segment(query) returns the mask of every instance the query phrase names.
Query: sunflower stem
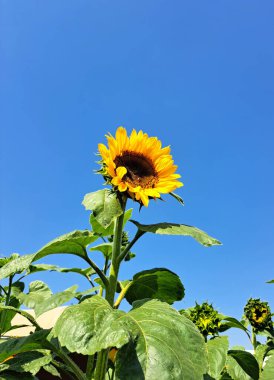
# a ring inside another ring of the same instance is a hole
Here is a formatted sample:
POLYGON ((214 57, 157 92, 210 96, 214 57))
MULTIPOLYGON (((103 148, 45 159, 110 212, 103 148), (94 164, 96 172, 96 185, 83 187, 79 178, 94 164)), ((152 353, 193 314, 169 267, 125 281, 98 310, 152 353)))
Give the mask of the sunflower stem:
MULTIPOLYGON (((111 307, 114 307, 114 302, 117 284, 120 263, 118 259, 121 252, 122 235, 123 229, 123 224, 126 202, 126 197, 121 197, 121 204, 123 212, 120 216, 116 218, 114 225, 114 234, 112 250, 112 256, 110 269, 108 282, 105 289, 105 297, 111 307)), ((99 352, 97 360, 94 380, 104 380, 107 371, 108 357, 108 349, 99 352)))

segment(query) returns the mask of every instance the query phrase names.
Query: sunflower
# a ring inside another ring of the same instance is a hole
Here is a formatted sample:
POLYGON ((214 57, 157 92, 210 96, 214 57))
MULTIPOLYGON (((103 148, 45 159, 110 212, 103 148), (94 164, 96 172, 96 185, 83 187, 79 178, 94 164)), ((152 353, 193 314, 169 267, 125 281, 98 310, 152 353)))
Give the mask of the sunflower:
POLYGON ((150 137, 142 131, 137 132, 133 130, 130 136, 127 136, 127 132, 125 128, 119 127, 116 132, 115 138, 110 134, 106 136, 108 143, 108 148, 103 144, 98 144, 98 149, 102 159, 102 168, 99 172, 103 174, 108 183, 120 192, 126 192, 127 195, 141 204, 141 205, 148 206, 150 198, 160 198, 162 193, 171 193, 177 188, 183 186, 183 183, 179 181, 180 175, 175 173, 178 166, 174 165, 169 146, 163 148, 160 140, 156 137, 150 137))

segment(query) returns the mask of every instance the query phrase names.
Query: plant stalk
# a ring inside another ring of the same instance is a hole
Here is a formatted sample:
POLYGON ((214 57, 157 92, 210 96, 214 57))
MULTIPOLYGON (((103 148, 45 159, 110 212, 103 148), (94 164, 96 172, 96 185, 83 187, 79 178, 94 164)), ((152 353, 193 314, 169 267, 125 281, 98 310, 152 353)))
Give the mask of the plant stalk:
MULTIPOLYGON (((126 202, 126 197, 121 198, 122 214, 116 218, 114 225, 114 235, 112 249, 112 256, 110 269, 108 283, 105 289, 105 298, 112 308, 114 305, 114 301, 117 285, 118 276, 120 263, 118 259, 121 252, 121 244, 122 240, 123 224, 126 202)), ((101 351, 98 355, 97 360, 94 379, 97 380, 105 380, 105 376, 107 371, 108 357, 108 349, 101 351)))

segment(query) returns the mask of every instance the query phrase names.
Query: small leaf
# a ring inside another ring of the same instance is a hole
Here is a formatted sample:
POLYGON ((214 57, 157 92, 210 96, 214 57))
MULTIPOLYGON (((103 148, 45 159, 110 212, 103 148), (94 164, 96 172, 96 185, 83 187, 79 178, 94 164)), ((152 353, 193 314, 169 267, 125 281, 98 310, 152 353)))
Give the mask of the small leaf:
POLYGON ((208 356, 208 373, 213 379, 217 379, 220 375, 225 366, 226 361, 227 357, 227 351, 229 346, 228 337, 224 336, 220 337, 216 337, 210 340, 206 343, 207 352, 208 356))
POLYGON ((179 277, 174 273, 164 268, 154 268, 154 269, 142 271, 134 275, 133 280, 127 292, 125 297, 130 304, 137 300, 148 298, 153 299, 158 299, 166 302, 170 304, 180 300, 184 297, 184 288, 179 277))
POLYGON ((206 357, 204 340, 192 322, 185 317, 180 315, 178 312, 167 304, 156 300, 146 301, 136 301, 132 310, 119 319, 120 323, 125 324, 130 332, 132 340, 118 351, 115 363, 116 370, 115 375, 115 380, 153 380, 157 379, 166 380, 174 379, 195 380, 202 379, 206 366, 206 357))
POLYGON ((173 197, 182 205, 184 205, 184 202, 182 198, 177 194, 173 192, 168 193, 173 197))
POLYGON ((8 306, 0 305, 0 311, 3 310, 9 310, 13 312, 21 315, 31 322, 32 325, 38 328, 40 328, 33 316, 27 312, 23 310, 18 309, 11 306, 8 306))
POLYGON ((105 257, 107 258, 111 258, 113 245, 112 243, 102 243, 102 244, 95 246, 91 247, 90 250, 91 251, 98 251, 102 252, 105 257))
POLYGON ((29 308, 35 308, 37 304, 41 303, 43 301, 48 298, 53 294, 48 286, 48 285, 41 281, 34 281, 29 284, 29 292, 28 294, 22 293, 18 294, 17 297, 20 301, 22 303, 29 308))
MULTIPOLYGON (((247 375, 248 375, 254 380, 258 380, 259 378, 259 366, 257 361, 254 356, 250 353, 246 351, 238 350, 228 350, 228 355, 234 359, 247 375)), ((230 375, 232 374, 228 371, 230 375)))
MULTIPOLYGON (((113 222, 106 228, 105 228, 99 223, 97 221, 94 215, 92 213, 90 216, 90 222, 93 232, 98 235, 102 237, 106 236, 110 236, 114 234, 114 222, 113 222)), ((130 218, 132 214, 133 209, 129 209, 127 210, 126 210, 124 215, 123 226, 125 226, 125 225, 130 218)))
POLYGON ((137 222, 138 221, 131 220, 131 222, 135 224, 140 231, 147 232, 156 233, 154 234, 177 235, 190 236, 192 237, 201 244, 207 247, 215 245, 221 245, 221 242, 214 238, 209 236, 203 231, 195 227, 182 224, 166 223, 161 223, 148 225, 144 225, 137 222))
POLYGON ((115 218, 121 215, 123 211, 119 200, 116 193, 106 189, 86 194, 82 203, 87 210, 91 210, 96 220, 102 227, 106 228, 111 225, 115 218))
POLYGON ((267 281, 267 283, 274 283, 274 280, 269 280, 271 281, 267 281))
POLYGON ((0 268, 0 280, 8 277, 17 273, 20 273, 26 270, 29 266, 33 260, 35 256, 35 254, 31 254, 29 255, 21 256, 11 261, 9 261, 0 268))
POLYGON ((66 308, 57 321, 52 331, 53 336, 57 337, 61 345, 66 347, 70 351, 80 353, 84 355, 91 355, 104 349, 114 346, 118 348, 128 342, 129 338, 129 334, 123 327, 118 324, 114 326, 114 322, 125 313, 121 311, 112 309, 106 300, 99 296, 95 296, 79 304, 66 308))

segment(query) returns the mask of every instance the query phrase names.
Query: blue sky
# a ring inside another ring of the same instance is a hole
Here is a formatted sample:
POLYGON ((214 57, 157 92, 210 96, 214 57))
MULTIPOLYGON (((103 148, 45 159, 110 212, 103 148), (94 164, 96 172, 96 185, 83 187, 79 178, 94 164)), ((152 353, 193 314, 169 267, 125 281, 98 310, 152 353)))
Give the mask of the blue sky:
MULTIPOLYGON (((259 297, 268 301, 274 310, 274 286, 265 282, 274 278, 274 217, 273 143, 274 139, 274 52, 273 48, 274 30, 273 18, 274 6, 273 1, 114 1, 55 1, 39 2, 31 0, 23 2, 2 0, 0 20, 1 56, 0 66, 1 80, 1 228, 0 255, 8 255, 13 252, 32 253, 56 236, 77 229, 88 228, 88 214, 81 204, 84 194, 102 188, 103 179, 95 174, 97 145, 105 140, 104 135, 122 125, 130 131, 134 128, 160 138, 164 145, 171 145, 173 156, 185 186, 177 191, 186 200, 183 208, 167 195, 166 202, 150 202, 149 208, 138 212, 138 205, 129 202, 134 209, 133 218, 147 224, 165 221, 195 225, 221 240, 223 247, 204 248, 189 238, 146 235, 135 245, 136 259, 124 265, 121 272, 122 279, 130 278, 138 271, 155 267, 168 267, 180 276, 186 288, 186 298, 174 306, 181 308, 192 306, 195 302, 209 301, 222 313, 240 318, 248 297, 259 297)), ((83 289, 87 286, 78 276, 47 273, 40 276, 56 292, 76 283, 83 289)), ((76 257, 50 256, 45 262, 67 267, 83 265, 76 257)), ((232 332, 230 344, 247 344, 242 332, 232 332)))

